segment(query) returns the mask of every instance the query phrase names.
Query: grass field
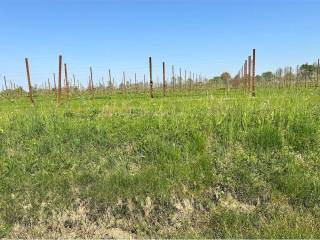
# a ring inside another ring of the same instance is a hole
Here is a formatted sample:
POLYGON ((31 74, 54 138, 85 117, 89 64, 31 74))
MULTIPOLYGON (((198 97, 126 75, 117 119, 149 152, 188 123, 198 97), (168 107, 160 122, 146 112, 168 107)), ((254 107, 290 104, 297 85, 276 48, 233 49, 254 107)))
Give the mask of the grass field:
POLYGON ((239 90, 232 90, 228 93, 223 90, 214 90, 207 92, 182 94, 175 96, 150 98, 141 94, 114 95, 110 96, 98 94, 92 99, 88 96, 74 96, 57 108, 53 97, 35 96, 35 107, 31 106, 26 97, 15 98, 1 97, 0 103, 0 237, 92 237, 104 237, 110 229, 121 229, 124 233, 139 237, 222 238, 320 238, 320 157, 320 93, 318 89, 273 89, 259 89, 256 98, 247 97, 239 90))

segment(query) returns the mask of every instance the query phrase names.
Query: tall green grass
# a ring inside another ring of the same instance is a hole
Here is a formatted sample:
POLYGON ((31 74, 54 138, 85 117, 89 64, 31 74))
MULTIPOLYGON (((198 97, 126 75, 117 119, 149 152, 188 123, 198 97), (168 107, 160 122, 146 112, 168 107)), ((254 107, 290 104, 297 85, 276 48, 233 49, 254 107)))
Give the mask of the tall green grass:
POLYGON ((319 162, 320 99, 318 90, 260 90, 257 98, 246 97, 241 91, 222 92, 216 91, 199 94, 173 96, 150 99, 141 95, 116 96, 74 97, 57 108, 53 99, 45 97, 35 97, 36 107, 31 107, 25 99, 2 99, 0 103, 0 236, 8 236, 14 225, 19 224, 31 227, 39 222, 40 213, 49 219, 53 211, 62 211, 73 208, 76 201, 85 202, 96 219, 108 208, 116 204, 120 199, 135 200, 151 197, 158 207, 158 214, 170 214, 170 203, 174 197, 193 199, 202 203, 206 209, 207 214, 198 216, 201 226, 188 222, 186 229, 192 227, 197 230, 190 232, 179 228, 169 234, 162 234, 148 221, 148 228, 137 231, 142 236, 183 237, 250 238, 254 237, 269 238, 289 238, 320 237, 319 214, 320 189, 319 162), (237 201, 256 207, 252 213, 221 208, 208 192, 218 188, 222 193, 230 193, 237 201))

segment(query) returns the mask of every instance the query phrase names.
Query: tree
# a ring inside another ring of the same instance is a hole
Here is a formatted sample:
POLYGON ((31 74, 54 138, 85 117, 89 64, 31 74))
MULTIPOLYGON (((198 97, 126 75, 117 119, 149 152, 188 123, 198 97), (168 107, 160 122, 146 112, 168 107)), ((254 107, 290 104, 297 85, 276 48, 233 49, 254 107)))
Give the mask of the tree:
POLYGON ((312 79, 312 76, 316 69, 314 65, 310 65, 306 63, 306 64, 301 65, 300 68, 300 74, 303 78, 305 83, 305 87, 307 87, 307 79, 310 80, 312 79))
POLYGON ((306 79, 306 78, 311 79, 311 78, 314 73, 316 69, 317 68, 313 65, 308 64, 304 64, 300 66, 300 72, 302 76, 306 79))
POLYGON ((227 72, 223 72, 221 75, 221 79, 225 82, 226 85, 227 83, 227 88, 229 92, 229 83, 231 79, 231 75, 227 72))
POLYGON ((228 83, 229 80, 230 82, 231 76, 228 72, 223 72, 221 75, 221 79, 226 83, 228 83))
POLYGON ((271 82, 274 78, 274 74, 270 71, 266 72, 265 72, 261 74, 261 76, 263 79, 264 80, 267 82, 271 82))

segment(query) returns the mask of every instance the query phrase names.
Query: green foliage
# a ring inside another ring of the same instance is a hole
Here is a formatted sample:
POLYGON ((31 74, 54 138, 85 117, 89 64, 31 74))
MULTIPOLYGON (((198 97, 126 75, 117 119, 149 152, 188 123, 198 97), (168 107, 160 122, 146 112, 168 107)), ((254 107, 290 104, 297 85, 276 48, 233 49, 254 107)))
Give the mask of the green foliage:
POLYGON ((316 67, 313 65, 308 64, 304 64, 300 66, 300 72, 302 75, 303 76, 310 79, 312 75, 313 75, 316 70, 316 67))
POLYGON ((274 76, 274 74, 270 71, 266 72, 265 72, 261 74, 261 76, 265 81, 270 82, 273 80, 274 76))
POLYGON ((221 75, 221 79, 225 82, 227 82, 231 80, 231 76, 230 73, 226 72, 223 72, 221 75))

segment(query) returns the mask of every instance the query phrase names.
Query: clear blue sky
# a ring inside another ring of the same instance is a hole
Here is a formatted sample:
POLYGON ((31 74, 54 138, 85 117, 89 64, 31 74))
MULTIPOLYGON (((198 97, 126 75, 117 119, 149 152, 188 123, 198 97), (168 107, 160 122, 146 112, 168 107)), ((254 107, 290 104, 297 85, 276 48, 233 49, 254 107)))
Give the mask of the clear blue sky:
POLYGON ((153 57, 155 76, 161 78, 160 70, 161 62, 166 61, 168 65, 174 64, 177 69, 182 68, 209 76, 220 74, 223 70, 234 74, 239 70, 244 59, 250 54, 253 47, 257 49, 257 73, 274 69, 278 67, 316 61, 320 54, 320 0, 314 0, 162 0, 149 0, 141 1, 117 0, 0 0, 0 70, 1 84, 3 76, 25 86, 26 80, 25 76, 24 57, 29 57, 32 81, 39 84, 57 71, 58 54, 62 54, 64 62, 68 63, 70 74, 74 73, 85 83, 89 72, 89 66, 93 66, 95 83, 105 75, 110 67, 118 82, 123 70, 131 77, 137 72, 139 80, 148 70, 147 62, 149 55, 153 57))

